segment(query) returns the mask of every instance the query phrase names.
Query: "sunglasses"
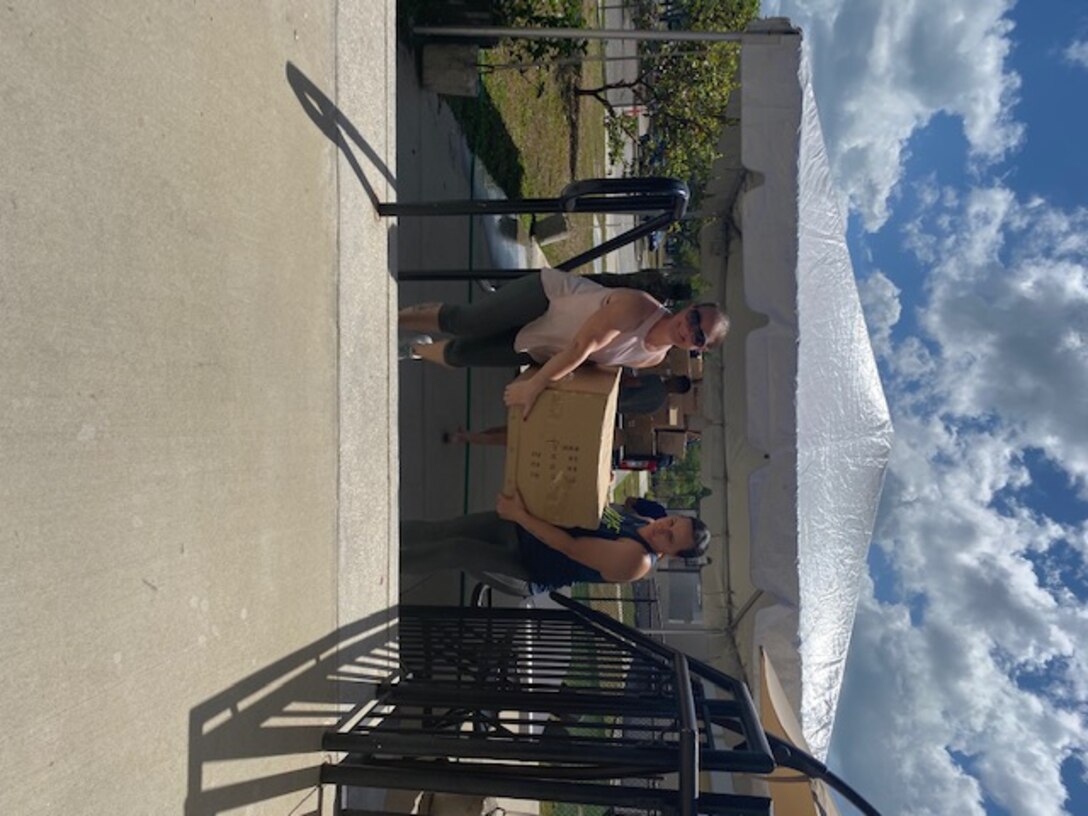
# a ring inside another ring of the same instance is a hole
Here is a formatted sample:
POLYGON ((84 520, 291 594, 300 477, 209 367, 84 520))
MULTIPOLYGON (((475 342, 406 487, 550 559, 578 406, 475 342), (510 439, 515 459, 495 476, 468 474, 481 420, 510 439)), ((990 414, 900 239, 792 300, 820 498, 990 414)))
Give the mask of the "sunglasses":
POLYGON ((706 347, 707 337, 701 327, 701 315, 697 307, 692 307, 688 313, 688 324, 692 331, 692 340, 699 349, 706 347))

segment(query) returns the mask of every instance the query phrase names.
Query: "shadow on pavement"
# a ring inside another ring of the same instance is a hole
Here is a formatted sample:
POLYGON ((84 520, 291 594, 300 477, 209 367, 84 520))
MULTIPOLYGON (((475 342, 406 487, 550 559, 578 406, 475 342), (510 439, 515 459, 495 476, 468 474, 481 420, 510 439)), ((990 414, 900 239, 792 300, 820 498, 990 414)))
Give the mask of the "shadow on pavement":
POLYGON ((298 792, 301 805, 292 813, 322 813, 319 771, 322 758, 320 741, 324 732, 345 722, 374 697, 377 686, 391 675, 396 663, 397 630, 394 610, 383 610, 343 627, 252 674, 190 710, 189 722, 188 784, 184 813, 188 816, 215 814, 298 792), (278 766, 285 766, 280 772, 268 772, 278 766))
POLYGON ((306 113, 323 134, 341 150, 375 208, 381 203, 373 187, 369 182, 352 146, 352 142, 359 148, 373 167, 378 170, 395 190, 397 179, 379 155, 367 142, 352 123, 326 95, 293 63, 287 62, 285 67, 286 77, 306 113))
POLYGON ((462 129, 466 142, 473 153, 480 155, 486 145, 486 169, 508 198, 521 198, 524 194, 525 169, 520 152, 489 92, 482 84, 477 98, 443 97, 444 101, 453 113, 462 129))

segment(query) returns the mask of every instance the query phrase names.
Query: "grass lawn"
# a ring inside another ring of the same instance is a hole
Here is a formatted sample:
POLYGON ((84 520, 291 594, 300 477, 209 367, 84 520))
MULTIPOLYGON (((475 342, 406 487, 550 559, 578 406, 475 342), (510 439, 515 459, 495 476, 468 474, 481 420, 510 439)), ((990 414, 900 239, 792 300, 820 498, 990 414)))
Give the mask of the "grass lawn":
POLYGON ((612 501, 618 504, 623 504, 628 497, 641 497, 644 492, 641 487, 639 472, 635 471, 621 471, 621 475, 617 480, 613 490, 612 501))
MULTIPOLYGON (((482 60, 492 68, 484 71, 481 94, 478 99, 447 99, 465 130, 468 143, 496 181, 510 197, 555 197, 571 180, 604 176, 606 141, 603 107, 594 100, 575 96, 572 90, 580 85, 593 86, 603 83, 603 62, 587 60, 581 64, 519 69, 504 68, 515 60, 506 46, 482 52, 482 60)), ((544 248, 549 261, 556 264, 592 246, 593 215, 573 216, 569 238, 544 248)), ((598 25, 595 0, 584 0, 584 12, 588 25, 598 25)), ((599 41, 589 43, 588 55, 599 54, 604 46, 599 41)))
POLYGON ((592 608, 607 615, 620 622, 633 627, 635 623, 635 607, 631 600, 634 596, 630 584, 575 584, 572 588, 571 597, 586 604, 592 608))

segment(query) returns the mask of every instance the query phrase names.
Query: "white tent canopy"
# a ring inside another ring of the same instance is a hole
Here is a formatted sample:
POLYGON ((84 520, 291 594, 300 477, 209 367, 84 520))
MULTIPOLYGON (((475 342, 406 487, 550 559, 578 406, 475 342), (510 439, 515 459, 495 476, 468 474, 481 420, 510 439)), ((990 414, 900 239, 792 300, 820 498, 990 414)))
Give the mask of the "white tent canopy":
POLYGON ((703 480, 715 495, 703 502, 702 515, 714 534, 715 566, 705 577, 704 595, 710 600, 703 617, 732 629, 752 686, 757 687, 760 647, 769 655, 800 718, 805 738, 817 756, 826 757, 861 583, 893 431, 864 320, 846 242, 844 206, 832 183, 800 33, 781 21, 762 21, 755 26, 780 30, 780 36, 748 35, 742 47, 739 125, 726 129, 706 206, 722 214, 702 234, 704 274, 714 281, 734 326, 722 353, 708 365, 704 387, 703 480))

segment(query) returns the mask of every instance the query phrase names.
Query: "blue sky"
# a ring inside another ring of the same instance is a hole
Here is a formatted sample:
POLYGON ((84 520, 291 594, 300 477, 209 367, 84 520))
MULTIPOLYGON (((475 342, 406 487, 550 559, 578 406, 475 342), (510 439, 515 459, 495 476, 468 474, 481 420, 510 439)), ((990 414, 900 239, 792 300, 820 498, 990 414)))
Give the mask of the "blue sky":
POLYGON ((1088 118, 1088 3, 1059 0, 764 0, 764 14, 788 16, 804 29, 822 123, 836 180, 852 205, 848 240, 897 435, 858 613, 830 756, 831 764, 888 814, 1088 814, 1088 265, 1088 163, 1083 146, 1088 118))

